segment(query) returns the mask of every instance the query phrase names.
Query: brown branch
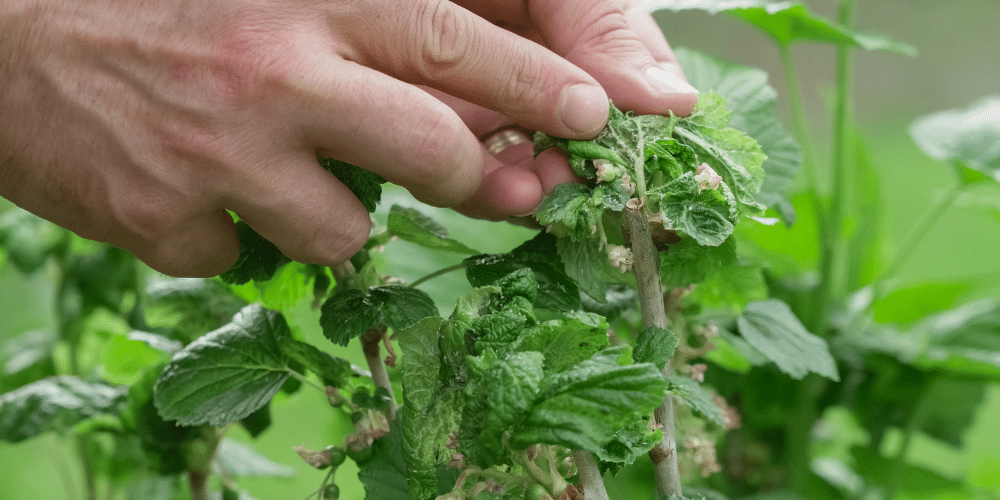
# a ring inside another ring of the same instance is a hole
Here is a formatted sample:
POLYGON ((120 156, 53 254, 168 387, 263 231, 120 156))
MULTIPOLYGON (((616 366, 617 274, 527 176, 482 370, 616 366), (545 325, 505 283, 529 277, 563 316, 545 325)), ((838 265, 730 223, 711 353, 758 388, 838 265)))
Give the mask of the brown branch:
POLYGON ((397 409, 397 402, 392 385, 387 372, 386 366, 382 359, 380 346, 386 331, 384 325, 370 330, 361 337, 361 341, 362 347, 375 387, 380 387, 387 390, 391 399, 391 404, 387 416, 390 422, 394 420, 397 409))
POLYGON ((581 450, 572 450, 572 455, 579 477, 579 485, 583 495, 582 500, 610 500, 605 487, 601 473, 595 457, 593 453, 581 450))
MULTIPOLYGON (((667 325, 659 267, 659 255, 653 240, 648 218, 641 203, 630 202, 625 214, 626 224, 626 236, 633 253, 633 271, 636 277, 642 317, 644 328, 655 327, 666 328, 667 325)), ((653 462, 658 495, 682 495, 674 425, 674 412, 671 394, 667 394, 661 406, 654 410, 654 418, 663 431, 663 440, 648 453, 653 462)), ((664 377, 670 376, 672 369, 669 360, 663 370, 664 377)))

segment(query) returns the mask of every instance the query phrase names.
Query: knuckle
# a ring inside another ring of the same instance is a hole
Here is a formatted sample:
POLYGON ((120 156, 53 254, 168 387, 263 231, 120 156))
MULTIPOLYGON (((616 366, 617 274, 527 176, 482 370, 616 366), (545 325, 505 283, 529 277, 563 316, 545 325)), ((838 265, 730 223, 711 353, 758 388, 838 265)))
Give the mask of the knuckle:
POLYGON ((536 109, 543 102, 546 88, 548 88, 547 81, 552 76, 552 72, 546 70, 540 59, 539 55, 531 53, 525 53, 519 55, 510 65, 513 71, 508 90, 510 101, 523 109, 536 109))
POLYGON ((413 178, 418 180, 421 190, 430 197, 426 201, 433 204, 446 205, 462 200, 469 194, 463 169, 467 167, 462 161, 465 156, 460 149, 463 142, 460 138, 469 132, 460 130, 457 122, 440 115, 423 128, 423 136, 419 141, 412 160, 413 178))
POLYGON ((595 15, 590 17, 588 22, 580 27, 576 34, 576 38, 571 46, 576 50, 591 51, 598 49, 609 54, 617 54, 627 51, 631 52, 641 47, 642 44, 628 22, 624 6, 617 3, 609 3, 604 6, 606 10, 602 15, 595 15))
POLYGON ((464 63, 472 52, 476 43, 476 32, 450 2, 442 0, 433 0, 421 4, 417 14, 417 28, 414 33, 419 39, 409 46, 416 47, 419 53, 415 55, 419 71, 426 80, 438 80, 452 72, 464 63))

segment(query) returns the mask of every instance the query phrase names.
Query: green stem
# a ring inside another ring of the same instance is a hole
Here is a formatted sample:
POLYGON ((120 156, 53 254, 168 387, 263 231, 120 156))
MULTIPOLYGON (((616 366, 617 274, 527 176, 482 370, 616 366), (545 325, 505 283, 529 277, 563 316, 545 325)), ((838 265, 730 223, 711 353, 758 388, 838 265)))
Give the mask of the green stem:
POLYGON ((394 420, 398 406, 396 397, 385 364, 382 359, 380 347, 386 331, 385 327, 369 329, 361 338, 362 347, 375 387, 381 387, 388 391, 391 399, 391 402, 387 416, 390 422, 394 420))
POLYGON ((785 441, 786 459, 790 474, 790 479, 793 490, 802 494, 807 493, 809 480, 811 473, 811 441, 812 429, 819 416, 819 412, 816 406, 816 400, 825 387, 825 379, 815 374, 810 373, 803 380, 797 393, 796 405, 789 422, 785 429, 785 441))
POLYGON ((931 205, 911 228, 900 245, 898 251, 887 268, 881 274, 876 281, 875 298, 879 298, 883 290, 884 281, 894 276, 908 259, 917 245, 928 233, 931 228, 936 222, 953 203, 964 188, 963 184, 957 183, 936 200, 931 205))
POLYGON ((923 388, 914 404, 914 406, 907 419, 901 444, 894 458, 892 475, 887 486, 885 500, 892 500, 894 499, 906 465, 906 457, 909 451, 912 441, 912 437, 916 432, 918 424, 923 417, 926 404, 927 397, 934 382, 932 380, 923 388))
MULTIPOLYGON (((828 275, 832 274, 833 242, 830 237, 830 220, 826 213, 826 207, 820 195, 813 145, 810 137, 803 99, 789 44, 778 43, 779 52, 782 63, 795 135, 801 149, 803 170, 814 211, 817 225, 820 250, 820 272, 828 275)), ((829 280, 820 280, 812 303, 814 308, 807 323, 815 335, 825 336, 826 311, 829 294, 829 280)))
POLYGON ((815 156, 809 132, 803 100, 791 52, 791 47, 787 44, 779 44, 779 52, 782 63, 790 108, 792 116, 794 133, 801 150, 803 171, 809 189, 812 193, 813 202, 815 206, 817 216, 822 222, 823 214, 823 208, 819 194, 815 162, 815 156))
MULTIPOLYGON (((833 135, 833 157, 831 185, 831 196, 829 202, 828 225, 821 256, 819 304, 822 313, 817 320, 817 334, 822 335, 826 325, 825 306, 834 287, 833 271, 839 257, 843 224, 843 214, 850 141, 850 128, 853 112, 853 47, 841 45, 837 47, 836 99, 834 112, 833 135)), ((855 0, 842 0, 839 9, 838 21, 842 26, 853 27, 855 0)))
POLYGON ((326 389, 323 385, 318 384, 304 375, 294 370, 289 370, 291 377, 295 378, 301 382, 316 388, 322 392, 326 393, 326 389))
POLYGON ((440 269, 418 279, 408 286, 412 288, 416 287, 421 284, 427 281, 442 275, 458 270, 464 269, 465 265, 463 261, 458 264, 441 269, 440 269))
POLYGON ((645 198, 646 194, 646 184, 644 160, 643 158, 637 158, 634 167, 635 177, 634 181, 636 186, 635 197, 641 200, 645 198))

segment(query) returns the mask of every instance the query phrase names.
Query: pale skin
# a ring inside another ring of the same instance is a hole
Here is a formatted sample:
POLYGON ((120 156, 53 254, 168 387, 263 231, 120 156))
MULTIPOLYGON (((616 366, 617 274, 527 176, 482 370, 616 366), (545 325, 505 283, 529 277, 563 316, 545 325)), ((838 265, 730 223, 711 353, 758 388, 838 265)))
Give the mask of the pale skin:
POLYGON ((419 200, 492 220, 530 213, 555 185, 575 179, 563 156, 551 151, 531 159, 530 144, 513 147, 493 158, 479 141, 493 130, 511 125, 568 138, 592 138, 607 121, 607 99, 635 112, 688 114, 697 99, 652 18, 630 2, 609 0, 99 0, 4 0, 0 5, 0 168, 0 196, 81 236, 124 247, 157 271, 176 276, 212 276, 229 269, 240 253, 230 209, 294 260, 330 265, 345 261, 362 246, 370 231, 370 218, 359 201, 315 160, 320 154, 358 165, 410 190, 419 200))

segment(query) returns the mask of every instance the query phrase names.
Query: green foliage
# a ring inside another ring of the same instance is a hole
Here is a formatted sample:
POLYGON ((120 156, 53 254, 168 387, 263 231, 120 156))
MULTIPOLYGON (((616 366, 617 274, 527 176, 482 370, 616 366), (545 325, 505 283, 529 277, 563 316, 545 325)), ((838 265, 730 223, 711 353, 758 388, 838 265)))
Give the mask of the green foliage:
POLYGON ((719 426, 723 426, 725 421, 721 408, 713 402, 711 394, 699 384, 690 378, 675 375, 669 378, 668 390, 676 396, 679 401, 688 406, 693 410, 707 419, 719 426))
POLYGON ((251 304, 245 308, 226 325, 196 340, 177 353, 161 374, 156 386, 154 401, 161 416, 184 425, 203 425, 223 426, 247 417, 267 403, 277 392, 291 374, 289 366, 291 360, 283 347, 293 340, 287 324, 280 314, 251 304))
POLYGON ((527 268, 534 272, 538 287, 538 292, 534 304, 538 308, 556 311, 570 311, 580 308, 579 286, 568 276, 556 250, 557 240, 552 235, 540 232, 537 236, 505 254, 483 254, 470 257, 463 261, 469 283, 476 287, 486 286, 520 269, 527 268))
POLYGON ((825 341, 809 332, 785 303, 776 298, 751 303, 744 310, 738 322, 740 334, 750 345, 776 364, 779 368, 794 378, 801 379, 808 373, 812 372, 834 380, 840 380, 836 364, 825 341))
POLYGON ((964 110, 952 110, 935 113, 921 118, 911 125, 910 134, 918 146, 931 158, 955 163, 964 179, 980 179, 983 177, 970 177, 962 170, 970 169, 1000 183, 1000 148, 997 144, 996 138, 1000 132, 1000 96, 991 96, 983 99, 964 110))
POLYGON ((766 173, 756 200, 763 205, 775 208, 789 226, 795 221, 795 212, 786 194, 801 167, 802 155, 798 145, 782 126, 775 113, 777 94, 769 84, 767 72, 726 62, 690 49, 677 48, 675 54, 689 81, 693 86, 703 91, 712 90, 725 98, 728 110, 732 113, 729 123, 731 127, 742 131, 757 141, 766 157, 762 167, 766 173))
POLYGON ((358 463, 359 469, 358 476, 363 484, 368 498, 408 500, 413 500, 417 498, 410 495, 407 483, 407 464, 405 458, 403 433, 400 425, 395 425, 389 433, 380 439, 376 440, 372 447, 371 455, 358 463))
POLYGON ((50 431, 64 432, 85 419, 111 413, 124 401, 124 392, 120 389, 101 383, 89 383, 75 377, 61 376, 37 381, 10 392, 0 395, 0 440, 16 443, 50 431))
POLYGON ((320 321, 325 336, 333 342, 345 347, 351 339, 361 336, 370 329, 383 325, 399 330, 411 326, 421 319, 438 314, 437 308, 427 294, 417 289, 396 285, 386 285, 372 288, 365 292, 354 289, 343 290, 328 299, 321 308, 322 313, 320 321))
POLYGON ((514 448, 522 448, 534 443, 556 444, 570 448, 598 452, 611 441, 623 423, 646 415, 662 402, 666 384, 656 367, 647 363, 636 364, 619 362, 628 353, 621 348, 608 348, 571 369, 554 375, 542 384, 527 415, 515 426, 510 443, 514 448))
POLYGON ((650 11, 665 9, 676 11, 692 9, 702 10, 712 14, 724 12, 745 21, 771 36, 778 44, 790 44, 798 42, 818 42, 862 48, 868 50, 885 50, 910 55, 916 55, 916 49, 909 45, 891 41, 886 37, 859 32, 812 13, 804 3, 797 1, 773 2, 766 0, 671 0, 649 2, 648 7, 650 11))
MULTIPOLYGON (((560 498, 572 496, 575 449, 595 453, 601 473, 622 474, 623 482, 646 485, 647 455, 661 442, 679 442, 685 494, 659 498, 711 500, 731 498, 836 500, 873 494, 901 498, 970 498, 984 494, 932 464, 909 462, 906 437, 898 454, 889 443, 901 434, 948 447, 962 446, 989 384, 1000 379, 1000 307, 994 299, 961 306, 976 285, 971 280, 891 289, 879 227, 879 185, 861 131, 832 149, 848 156, 842 193, 800 192, 814 205, 794 207, 787 192, 803 161, 800 149, 774 116, 776 96, 764 73, 680 49, 677 58, 701 96, 691 116, 639 116, 611 107, 608 127, 591 141, 568 140, 536 134, 535 149, 561 148, 583 183, 557 186, 534 215, 548 230, 504 254, 479 254, 415 208, 393 205, 362 251, 351 259, 356 274, 292 262, 244 222, 236 222, 242 246, 239 262, 219 280, 157 280, 142 293, 143 270, 125 251, 80 243, 67 232, 16 209, 0 215, 1 256, 26 274, 45 267, 59 279, 54 331, 22 333, 0 351, 0 440, 18 442, 48 431, 73 434, 83 469, 130 499, 185 499, 178 477, 217 474, 221 498, 251 498, 235 482, 238 477, 287 477, 291 470, 222 435, 236 422, 252 436, 266 435, 286 395, 303 388, 294 401, 316 398, 353 431, 317 453, 330 474, 313 490, 322 498, 339 498, 344 476, 334 474, 346 455, 355 460, 369 499, 560 498), (469 290, 446 318, 428 294, 399 284, 382 252, 396 238, 430 250, 462 255, 469 290), (297 306, 312 295, 323 335, 340 347, 363 335, 367 371, 308 342, 297 306), (800 238, 747 251, 747 239, 780 232, 762 228, 738 229, 744 217, 767 223, 763 210, 772 208, 789 225, 798 217, 824 241, 800 238), (662 279, 667 328, 638 326, 636 274, 662 279), (623 230, 625 210, 640 213, 650 224, 660 269, 635 269, 634 236, 623 230), (650 415, 669 393, 680 407, 675 436, 666 436, 650 415), (785 267, 767 248, 822 248, 817 274, 807 258, 785 267), (718 461, 727 474, 698 478, 695 470, 711 471, 718 461), (688 376, 660 373, 670 363, 688 376), (390 389, 403 387, 397 409, 390 389)), ((921 150, 958 168, 960 188, 995 188, 997 98, 989 98, 966 110, 934 114, 915 123, 911 131, 921 150)), ((728 13, 765 31, 782 47, 805 41, 907 53, 911 48, 816 17, 800 2, 683 0, 665 7, 728 13)), ((320 164, 347 186, 371 213, 382 199, 382 177, 341 162, 321 158, 320 164)))
POLYGON ((637 362, 647 362, 653 364, 662 370, 666 363, 672 358, 679 343, 678 337, 669 330, 653 326, 645 329, 638 335, 634 349, 633 356, 637 362))
POLYGON ((331 173, 341 182, 348 187, 369 212, 374 212, 378 203, 381 199, 382 191, 381 185, 387 182, 381 176, 347 163, 328 158, 320 158, 319 163, 326 170, 331 173))
POLYGON ((279 267, 291 262, 274 244, 264 238, 243 221, 237 221, 236 226, 241 248, 238 260, 231 268, 219 277, 226 283, 241 285, 250 281, 265 281, 270 279, 275 273, 279 267))
POLYGON ((68 231, 18 208, 14 208, 4 212, 0 217, 0 246, 6 250, 7 259, 17 267, 22 273, 31 273, 39 269, 49 256, 67 245, 68 241, 68 231))
POLYGON ((474 254, 478 252, 453 239, 448 238, 448 233, 446 229, 432 219, 422 214, 415 209, 402 207, 398 205, 393 205, 388 215, 387 230, 388 234, 399 238, 431 249, 466 254, 474 254))

